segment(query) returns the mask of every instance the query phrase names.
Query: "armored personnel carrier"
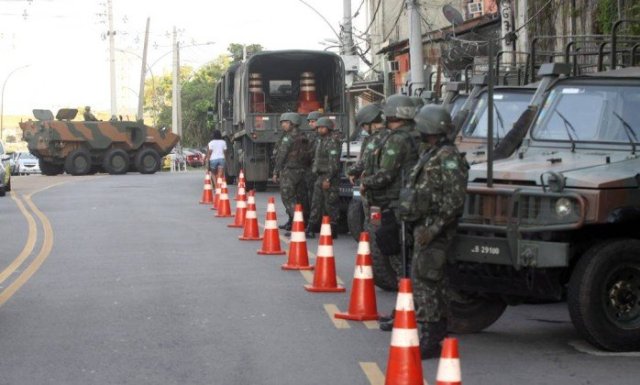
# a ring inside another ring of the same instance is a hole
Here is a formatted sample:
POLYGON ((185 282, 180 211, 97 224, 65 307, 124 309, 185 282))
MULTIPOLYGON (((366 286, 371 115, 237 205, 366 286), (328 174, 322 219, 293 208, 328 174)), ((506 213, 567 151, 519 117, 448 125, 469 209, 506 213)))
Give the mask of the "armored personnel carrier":
POLYGON ((172 133, 168 130, 149 127, 140 122, 126 121, 73 121, 77 114, 78 109, 60 109, 55 117, 50 110, 32 110, 36 121, 21 122, 20 127, 23 131, 24 140, 28 142, 28 150, 39 159, 40 169, 44 175, 56 175, 65 172, 71 175, 83 175, 102 170, 110 174, 124 174, 131 170, 146 174, 152 174, 159 170, 161 165, 161 157, 169 153, 179 140, 179 136, 172 133))

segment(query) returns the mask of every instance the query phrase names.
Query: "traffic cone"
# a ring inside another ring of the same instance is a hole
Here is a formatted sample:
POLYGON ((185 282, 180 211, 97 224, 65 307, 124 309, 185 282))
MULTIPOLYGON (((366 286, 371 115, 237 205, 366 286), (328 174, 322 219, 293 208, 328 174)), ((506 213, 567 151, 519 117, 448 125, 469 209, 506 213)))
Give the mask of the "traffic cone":
POLYGON ((442 344, 442 350, 437 372, 436 385, 462 385, 459 354, 458 347, 458 340, 455 338, 445 338, 442 344))
POLYGON ((288 262, 282 265, 281 268, 285 270, 313 270, 313 266, 309 265, 308 253, 305 234, 305 228, 303 216, 302 204, 296 204, 295 207, 294 216, 291 231, 288 255, 288 262))
POLYGON ((275 208, 275 197, 270 197, 268 202, 265 222, 262 248, 256 252, 261 255, 283 255, 286 253, 281 250, 279 234, 277 224, 277 218, 275 208))
POLYGON ((399 283, 399 288, 395 311, 395 315, 387 367, 386 379, 385 385, 423 385, 422 363, 413 297, 411 280, 408 278, 402 278, 399 283))
POLYGON ((215 190, 214 199, 212 205, 211 210, 217 210, 220 196, 221 192, 222 178, 218 173, 215 180, 215 190))
POLYGON ((236 204, 236 210, 234 223, 228 225, 228 227, 235 228, 243 228, 245 220, 247 203, 246 199, 246 195, 244 186, 238 185, 237 189, 238 193, 237 194, 238 198, 236 204))
POLYGON ((243 231, 243 235, 238 238, 241 240, 262 240, 259 234, 258 224, 256 212, 255 197, 255 191, 251 190, 249 193, 244 225, 243 231))
MULTIPOLYGON (((238 190, 240 187, 241 186, 246 189, 246 182, 243 170, 241 169, 240 169, 238 177, 238 184, 237 182, 238 190)), ((235 201, 239 200, 239 196, 240 195, 236 194, 235 201)))
POLYGON ((376 320, 380 317, 378 316, 375 290, 373 279, 372 260, 370 248, 370 237, 368 232, 361 232, 359 241, 354 276, 352 285, 349 309, 347 313, 336 313, 335 318, 361 321, 372 320, 376 320))
POLYGON ((206 172, 205 175, 204 185, 203 190, 202 197, 199 203, 202 204, 212 204, 213 202, 213 198, 211 182, 211 177, 209 172, 206 172))
POLYGON ((337 284, 337 278, 335 266, 335 261, 333 253, 333 245, 330 220, 330 216, 323 216, 317 253, 316 254, 316 263, 313 282, 311 285, 305 285, 305 290, 312 292, 345 292, 345 288, 337 284))
POLYGON ((231 212, 230 203, 228 195, 228 191, 226 181, 223 180, 222 183, 221 192, 218 204, 216 217, 232 217, 233 215, 231 212))

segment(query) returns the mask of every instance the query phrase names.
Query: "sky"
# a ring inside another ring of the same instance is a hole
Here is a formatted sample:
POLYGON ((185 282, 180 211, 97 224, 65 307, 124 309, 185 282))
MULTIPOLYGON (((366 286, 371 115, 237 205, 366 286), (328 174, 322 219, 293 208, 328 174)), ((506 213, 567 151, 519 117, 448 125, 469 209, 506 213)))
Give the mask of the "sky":
MULTIPOLYGON (((325 39, 336 40, 335 34, 325 21, 300 0, 154 0, 113 0, 114 29, 118 53, 116 57, 116 89, 119 113, 135 113, 141 68, 141 59, 146 19, 151 18, 148 61, 154 76, 171 71, 171 45, 173 27, 177 29, 181 48, 181 64, 197 67, 224 54, 229 43, 260 44, 266 49, 327 49, 325 39)), ((3 106, 5 115, 29 115, 34 108, 56 110, 60 108, 90 105, 97 111, 110 111, 109 46, 106 34, 108 29, 106 0, 0 0, 0 82, 4 83, 3 106)), ((328 20, 335 30, 339 31, 343 10, 343 0, 305 0, 328 20)), ((354 23, 364 22, 364 8, 354 23)), ((354 12, 360 4, 361 0, 351 0, 354 12)))

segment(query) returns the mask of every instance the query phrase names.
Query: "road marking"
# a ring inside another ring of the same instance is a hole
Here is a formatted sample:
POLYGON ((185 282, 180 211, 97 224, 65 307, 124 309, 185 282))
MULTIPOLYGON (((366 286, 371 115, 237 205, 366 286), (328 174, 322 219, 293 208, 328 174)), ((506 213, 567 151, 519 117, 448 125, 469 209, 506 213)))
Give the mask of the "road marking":
POLYGON ((359 362, 360 366, 362 370, 365 374, 371 385, 385 385, 385 376, 379 367, 376 362, 359 362))
POLYGON ((11 192, 11 197, 15 202, 24 217, 27 221, 28 227, 28 233, 27 240, 23 249, 17 257, 13 260, 11 264, 0 273, 0 284, 4 282, 8 277, 16 271, 20 265, 24 262, 34 249, 37 237, 37 227, 33 217, 25 207, 21 200, 17 196, 14 192, 11 192))
POLYGON ((31 264, 19 275, 17 279, 10 284, 0 295, 0 307, 10 299, 33 275, 39 269, 51 252, 53 245, 53 231, 50 223, 47 217, 35 206, 31 200, 31 195, 28 195, 23 198, 33 213, 34 212, 42 224, 44 234, 40 251, 31 264))
POLYGON ((640 357, 640 352, 615 352, 603 351, 596 348, 584 341, 580 340, 570 341, 569 344, 571 346, 579 352, 595 356, 606 357, 640 357))
POLYGON ((312 271, 308 270, 300 270, 301 275, 302 275, 307 282, 307 283, 311 284, 313 282, 314 274, 312 271))
POLYGON ((363 323, 367 329, 374 330, 375 330, 379 329, 379 325, 378 321, 374 321, 364 321, 363 323))
POLYGON ((327 313, 328 313, 330 318, 334 325, 337 329, 349 329, 350 327, 349 323, 345 320, 341 319, 337 319, 333 316, 340 311, 339 310, 336 305, 332 304, 324 304, 324 308, 327 313))

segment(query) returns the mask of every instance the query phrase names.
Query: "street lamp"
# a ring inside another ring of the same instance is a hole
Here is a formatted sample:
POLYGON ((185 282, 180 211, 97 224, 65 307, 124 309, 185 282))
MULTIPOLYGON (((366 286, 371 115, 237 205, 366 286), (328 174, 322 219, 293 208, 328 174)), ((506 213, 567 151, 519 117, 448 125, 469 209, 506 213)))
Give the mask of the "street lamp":
POLYGON ((5 87, 10 77, 17 71, 21 69, 23 69, 30 66, 31 65, 24 65, 14 69, 8 74, 3 83, 0 98, 0 139, 4 138, 3 137, 3 119, 4 115, 3 111, 4 93, 5 87))

